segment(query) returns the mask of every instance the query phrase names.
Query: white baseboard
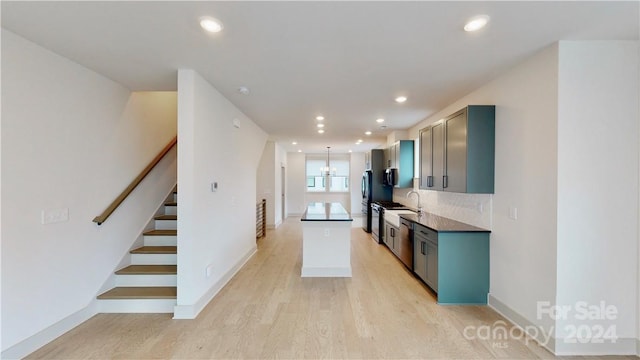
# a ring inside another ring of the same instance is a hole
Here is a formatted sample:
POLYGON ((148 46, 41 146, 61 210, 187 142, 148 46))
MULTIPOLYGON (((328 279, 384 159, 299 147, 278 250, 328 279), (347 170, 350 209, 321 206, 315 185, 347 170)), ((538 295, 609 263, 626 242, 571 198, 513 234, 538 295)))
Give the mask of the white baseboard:
MULTIPOLYGON (((528 328, 537 327, 539 326, 528 320, 527 318, 520 314, 504 303, 496 298, 492 294, 488 294, 488 306, 500 314, 523 331, 528 328)), ((535 334, 528 334, 543 347, 550 351, 551 353, 555 353, 555 343, 556 339, 548 334, 543 334, 541 330, 535 334)))
POLYGON ((72 314, 28 338, 1 352, 1 359, 19 359, 23 358, 64 334, 97 314, 97 307, 96 300, 93 300, 88 306, 72 314))
POLYGON ((283 223, 282 220, 272 224, 266 224, 266 228, 269 229, 277 229, 283 223))
POLYGON ((488 300, 488 305, 518 327, 526 331, 527 328, 537 327, 540 330, 533 334, 529 333, 539 344, 557 356, 576 356, 580 355, 585 356, 620 355, 640 355, 640 340, 632 338, 617 338, 615 343, 608 342, 598 343, 570 343, 561 338, 556 338, 547 334, 543 334, 539 327, 501 301, 489 293, 488 300), (532 335, 538 335, 537 337, 532 335))
POLYGON ((197 316, 213 298, 233 277, 246 263, 257 251, 257 247, 255 245, 250 248, 248 252, 241 257, 232 268, 223 275, 195 304, 189 305, 176 305, 174 309, 174 315, 173 319, 195 319, 197 316))
POLYGON ((137 313, 135 314, 144 313, 173 313, 176 303, 176 299, 103 299, 98 300, 99 310, 100 313, 137 313))

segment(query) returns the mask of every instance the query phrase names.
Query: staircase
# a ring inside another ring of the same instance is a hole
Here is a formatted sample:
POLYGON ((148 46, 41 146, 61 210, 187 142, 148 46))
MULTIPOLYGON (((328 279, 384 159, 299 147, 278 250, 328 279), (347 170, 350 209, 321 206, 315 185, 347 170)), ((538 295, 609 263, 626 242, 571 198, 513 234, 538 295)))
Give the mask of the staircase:
POLYGON ((155 229, 143 233, 144 246, 131 250, 130 255, 131 264, 115 272, 115 287, 97 296, 100 313, 173 313, 176 303, 177 291, 177 192, 174 188, 172 196, 164 205, 164 214, 154 217, 155 229))

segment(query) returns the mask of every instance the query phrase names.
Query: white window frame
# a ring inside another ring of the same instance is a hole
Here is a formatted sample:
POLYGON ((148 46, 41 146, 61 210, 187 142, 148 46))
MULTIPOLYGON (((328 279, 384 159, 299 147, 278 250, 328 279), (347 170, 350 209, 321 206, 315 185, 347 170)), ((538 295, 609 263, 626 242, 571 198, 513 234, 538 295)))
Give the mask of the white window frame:
POLYGON ((329 159, 330 166, 333 168, 333 162, 335 161, 346 162, 347 168, 347 174, 336 176, 343 178, 345 182, 344 190, 331 190, 331 183, 333 176, 321 174, 320 166, 312 165, 314 169, 310 169, 308 164, 310 160, 315 162, 322 161, 322 166, 326 166, 327 156, 326 154, 307 154, 305 157, 305 182, 306 186, 305 189, 306 193, 314 194, 329 193, 350 193, 350 166, 351 168, 350 157, 348 154, 330 154, 329 159), (316 183, 320 177, 322 180, 325 188, 321 190, 309 190, 309 181, 312 175, 316 183), (316 167, 318 168, 317 175, 313 174, 316 167))

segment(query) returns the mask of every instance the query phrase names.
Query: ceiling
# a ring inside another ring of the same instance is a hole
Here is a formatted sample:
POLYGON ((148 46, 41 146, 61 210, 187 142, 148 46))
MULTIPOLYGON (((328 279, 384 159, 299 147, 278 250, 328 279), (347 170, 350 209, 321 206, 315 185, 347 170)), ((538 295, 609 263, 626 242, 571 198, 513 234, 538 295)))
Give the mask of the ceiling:
POLYGON ((545 47, 559 40, 638 40, 640 5, 637 1, 620 2, 540 1, 531 2, 435 1, 413 2, 182 2, 130 2, 19 2, 1 1, 1 26, 135 90, 177 90, 177 69, 188 68, 198 72, 288 151, 323 152, 330 145, 335 152, 362 151, 382 145, 391 131, 410 127, 545 47), (461 29, 468 18, 479 14, 490 15, 491 21, 487 27, 476 33, 466 33, 461 29), (223 22, 224 30, 217 34, 207 34, 199 27, 198 19, 206 14, 223 22), (315 116, 325 116, 326 132, 321 135, 317 133, 315 116), (399 94, 409 98, 403 105, 393 102, 399 94), (247 86, 251 92, 244 96, 237 91, 240 86, 247 86), (376 118, 384 118, 386 128, 381 130, 376 118), (360 145, 354 144, 359 138, 365 141, 360 145))

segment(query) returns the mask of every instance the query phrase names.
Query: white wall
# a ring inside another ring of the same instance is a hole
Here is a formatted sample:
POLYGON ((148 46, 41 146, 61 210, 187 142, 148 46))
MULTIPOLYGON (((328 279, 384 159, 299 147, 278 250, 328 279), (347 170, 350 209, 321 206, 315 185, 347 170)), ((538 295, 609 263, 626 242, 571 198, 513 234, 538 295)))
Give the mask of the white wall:
POLYGON ((255 216, 257 171, 267 134, 241 112, 196 72, 189 70, 178 70, 178 132, 179 136, 178 179, 180 202, 178 209, 178 297, 174 317, 179 318, 194 318, 209 301, 256 250, 255 216), (233 119, 240 119, 241 127, 236 129, 232 124, 233 119), (215 193, 211 191, 211 182, 218 182, 218 189, 215 193), (206 274, 207 266, 211 269, 210 276, 206 274))
POLYGON ((306 170, 305 165, 306 158, 304 153, 290 152, 287 155, 287 166, 288 164, 286 181, 287 195, 287 210, 289 216, 300 216, 306 209, 305 197, 306 187, 306 170))
POLYGON ((617 319, 580 320, 575 311, 557 321, 557 352, 562 353, 583 353, 581 348, 588 347, 592 352, 609 353, 608 341, 601 345, 595 344, 576 345, 566 344, 560 340, 568 335, 567 328, 574 326, 614 326, 619 339, 613 348, 627 348, 626 353, 635 353, 637 331, 638 251, 638 109, 639 99, 638 42, 618 41, 560 42, 559 64, 558 179, 558 262, 557 303, 574 308, 580 300, 596 306, 602 301, 618 309, 617 319))
MULTIPOLYGON (((274 155, 275 161, 273 165, 275 178, 274 183, 274 207, 273 211, 274 215, 274 227, 279 226, 284 221, 282 208, 283 206, 282 202, 283 189, 282 182, 285 181, 285 188, 286 186, 286 172, 288 171, 287 166, 287 154, 280 144, 275 143, 275 148, 274 155), (285 178, 282 177, 282 167, 285 167, 285 178)), ((285 215, 286 213, 286 196, 285 198, 285 215)), ((285 196, 286 194, 286 188, 285 190, 285 196)))
POLYGON ((554 322, 544 319, 536 319, 536 304, 538 300, 555 301, 556 257, 556 189, 557 167, 556 153, 557 133, 557 45, 546 49, 477 90, 459 100, 412 128, 409 133, 409 138, 416 138, 420 129, 470 104, 496 104, 496 161, 495 194, 490 202, 486 195, 435 194, 431 191, 421 191, 427 201, 424 206, 427 211, 448 215, 459 220, 486 227, 488 221, 491 231, 491 264, 490 295, 533 324, 549 328, 554 322), (511 205, 518 208, 518 220, 508 218, 508 209, 511 205), (464 203, 463 210, 450 209, 452 198, 454 203, 464 203), (473 209, 478 203, 483 204, 483 213, 473 209), (454 214, 465 214, 461 218, 454 214))
POLYGON ((166 159, 130 196, 101 227, 92 222, 176 134, 176 93, 130 93, 128 89, 67 59, 55 54, 8 31, 2 30, 2 282, 2 358, 20 356, 18 349, 28 351, 29 346, 40 346, 63 331, 92 315, 91 305, 99 289, 124 256, 176 182, 175 157, 166 159), (42 225, 40 211, 60 208, 69 210, 69 221, 42 225))
POLYGON ((257 173, 256 186, 257 200, 266 199, 266 224, 268 228, 275 228, 275 201, 276 197, 274 193, 275 191, 275 146, 275 142, 271 141, 266 141, 259 164, 257 173))
POLYGON ((287 170, 287 155, 282 146, 273 141, 267 141, 263 150, 258 169, 256 185, 257 200, 266 199, 267 201, 266 205, 267 209, 266 224, 268 228, 275 228, 279 226, 284 219, 282 217, 282 167, 285 167, 285 173, 287 170))

